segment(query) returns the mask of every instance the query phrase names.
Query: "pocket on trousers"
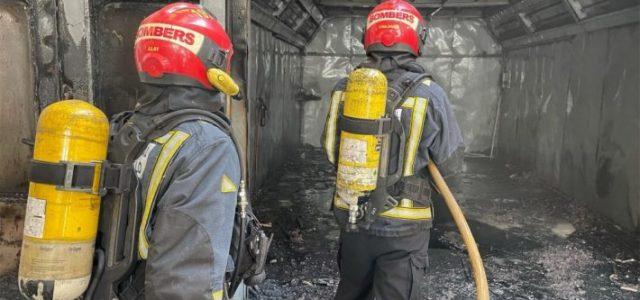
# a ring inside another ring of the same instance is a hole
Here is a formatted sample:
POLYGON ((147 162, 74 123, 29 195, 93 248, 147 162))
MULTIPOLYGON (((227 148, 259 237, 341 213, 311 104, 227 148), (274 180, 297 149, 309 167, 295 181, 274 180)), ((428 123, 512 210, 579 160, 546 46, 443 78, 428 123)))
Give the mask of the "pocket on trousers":
POLYGON ((424 254, 413 254, 410 256, 411 268, 411 274, 412 278, 410 300, 419 300, 426 299, 426 296, 424 292, 427 283, 426 281, 426 277, 428 266, 428 256, 424 254))

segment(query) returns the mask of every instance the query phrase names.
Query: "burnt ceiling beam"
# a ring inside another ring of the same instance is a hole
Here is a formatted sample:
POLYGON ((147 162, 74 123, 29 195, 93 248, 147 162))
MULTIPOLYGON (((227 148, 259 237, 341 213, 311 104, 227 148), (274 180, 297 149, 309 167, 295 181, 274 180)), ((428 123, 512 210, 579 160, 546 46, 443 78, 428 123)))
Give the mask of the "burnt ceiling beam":
POLYGON ((538 32, 525 36, 512 38, 502 42, 503 49, 510 50, 522 48, 551 42, 568 38, 584 32, 590 32, 613 27, 636 23, 640 21, 638 17, 640 13, 640 7, 634 7, 586 19, 577 23, 554 28, 538 32))
POLYGON ((254 2, 252 5, 252 9, 251 20, 256 23, 275 34, 278 38, 282 39, 299 48, 303 48, 306 44, 306 40, 303 36, 299 34, 282 22, 273 16, 274 15, 260 5, 254 2))
MULTIPOLYGON (((504 6, 509 5, 509 0, 449 0, 444 2, 441 0, 416 0, 411 2, 416 8, 437 8, 441 7, 450 8, 458 8, 481 7, 504 6)), ((334 0, 316 0, 315 3, 320 6, 331 7, 356 8, 372 8, 380 2, 375 0, 365 1, 356 1, 334 0)))
POLYGON ((320 24, 324 18, 322 13, 318 7, 314 4, 312 0, 299 0, 299 2, 307 11, 315 21, 316 23, 320 24))
POLYGON ((572 15, 572 16, 576 22, 578 22, 587 17, 586 13, 584 11, 581 3, 576 0, 563 0, 563 4, 564 3, 566 8, 572 15))

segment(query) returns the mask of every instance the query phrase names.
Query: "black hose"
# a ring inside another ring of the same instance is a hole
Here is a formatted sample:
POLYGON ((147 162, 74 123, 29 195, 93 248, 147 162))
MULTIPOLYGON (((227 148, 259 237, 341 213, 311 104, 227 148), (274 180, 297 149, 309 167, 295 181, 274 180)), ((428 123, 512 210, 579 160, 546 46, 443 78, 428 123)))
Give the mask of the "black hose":
POLYGON ((84 299, 89 300, 93 299, 94 294, 97 287, 98 283, 101 279, 105 266, 105 255, 104 250, 98 248, 95 251, 95 257, 97 261, 96 265, 96 269, 94 270, 93 277, 89 286, 85 294, 84 299))
POLYGON ((233 290, 233 293, 235 293, 240 281, 237 277, 239 270, 242 265, 241 263, 244 259, 244 252, 246 251, 245 242, 246 234, 247 220, 248 218, 246 216, 241 219, 240 237, 238 245, 238 254, 236 258, 235 265, 236 265, 233 271, 231 279, 232 283, 231 289, 233 290))

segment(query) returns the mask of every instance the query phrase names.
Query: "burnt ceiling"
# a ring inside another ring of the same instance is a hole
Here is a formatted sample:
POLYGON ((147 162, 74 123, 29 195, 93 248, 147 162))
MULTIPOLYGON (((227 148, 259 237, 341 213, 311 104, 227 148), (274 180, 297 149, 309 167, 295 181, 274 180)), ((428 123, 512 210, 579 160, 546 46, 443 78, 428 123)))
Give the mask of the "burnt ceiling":
MULTIPOLYGON (((490 30, 497 40, 501 42, 534 35, 547 30, 569 26, 579 26, 585 21, 611 13, 637 7, 639 2, 635 0, 408 0, 429 18, 436 12, 440 15, 447 15, 465 13, 484 17, 487 21, 490 30)), ((378 4, 381 0, 252 0, 252 17, 253 21, 272 31, 281 38, 301 48, 307 44, 319 28, 324 18, 329 18, 344 15, 366 15, 371 8, 378 4)))

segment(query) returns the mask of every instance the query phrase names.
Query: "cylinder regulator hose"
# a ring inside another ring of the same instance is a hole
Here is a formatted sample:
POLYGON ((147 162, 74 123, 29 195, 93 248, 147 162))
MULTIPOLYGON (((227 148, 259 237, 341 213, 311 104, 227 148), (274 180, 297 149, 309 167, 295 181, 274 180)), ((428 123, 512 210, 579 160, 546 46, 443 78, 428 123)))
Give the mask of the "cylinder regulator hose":
POLYGON ((482 259, 471 231, 459 205, 456 201, 452 193, 434 162, 430 161, 427 167, 440 194, 442 195, 447 206, 452 215, 456 225, 461 235, 467 250, 477 290, 477 300, 489 300, 489 292, 488 283, 482 259))

